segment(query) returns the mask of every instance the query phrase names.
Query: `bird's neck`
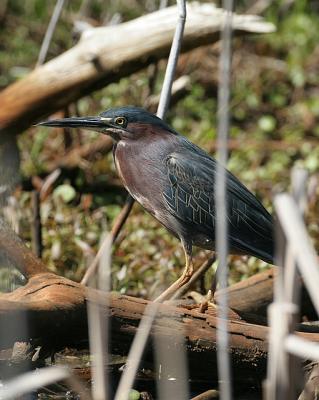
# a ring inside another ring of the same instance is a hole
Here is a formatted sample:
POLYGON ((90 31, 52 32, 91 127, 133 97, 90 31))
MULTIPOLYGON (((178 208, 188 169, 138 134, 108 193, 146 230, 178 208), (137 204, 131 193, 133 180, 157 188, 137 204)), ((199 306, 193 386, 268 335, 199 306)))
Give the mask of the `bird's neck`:
POLYGON ((172 135, 167 135, 167 138, 158 137, 158 138, 151 137, 146 140, 140 141, 141 140, 120 141, 114 146, 113 155, 117 171, 124 185, 129 191, 133 190, 136 185, 140 186, 142 181, 147 180, 149 185, 150 176, 156 179, 163 173, 163 167, 166 157, 172 152, 176 150, 176 145, 175 140, 170 140, 172 135))

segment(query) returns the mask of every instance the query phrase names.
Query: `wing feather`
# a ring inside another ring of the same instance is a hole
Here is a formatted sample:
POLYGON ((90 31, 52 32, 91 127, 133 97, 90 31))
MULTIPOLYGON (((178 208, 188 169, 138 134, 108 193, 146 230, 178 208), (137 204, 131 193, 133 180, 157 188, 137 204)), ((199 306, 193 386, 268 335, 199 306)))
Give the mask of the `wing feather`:
MULTIPOLYGON (((165 203, 168 211, 181 221, 195 225, 197 230, 211 238, 214 238, 216 214, 214 188, 217 162, 196 146, 187 141, 187 146, 180 152, 171 153, 165 160, 169 185, 164 194, 165 203)), ((265 248, 270 248, 272 244, 272 218, 255 196, 233 175, 228 170, 226 174, 227 184, 227 197, 230 245, 235 248, 259 256, 256 247, 262 247, 264 242, 265 248)), ((268 258, 264 256, 259 258, 268 258)))

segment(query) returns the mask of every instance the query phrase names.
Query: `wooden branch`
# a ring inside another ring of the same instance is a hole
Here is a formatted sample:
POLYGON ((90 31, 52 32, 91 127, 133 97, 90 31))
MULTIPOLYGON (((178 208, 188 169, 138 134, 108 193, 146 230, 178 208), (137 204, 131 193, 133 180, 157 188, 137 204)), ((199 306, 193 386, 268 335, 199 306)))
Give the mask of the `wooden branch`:
MULTIPOLYGON (((261 316, 267 316, 267 308, 273 299, 273 281, 275 272, 275 268, 273 268, 257 274, 251 277, 233 285, 228 288, 229 300, 229 307, 238 313, 243 316, 249 313, 261 316)), ((303 289, 302 293, 301 314, 307 316, 311 320, 316 317, 316 313, 309 296, 305 289, 303 289)), ((216 291, 215 298, 218 304, 218 299, 220 295, 220 291, 216 291)))
MULTIPOLYGON (((77 45, 56 58, 37 68, 24 78, 11 85, 0 93, 0 136, 19 132, 41 117, 48 115, 74 101, 80 97, 136 71, 159 59, 167 56, 171 43, 176 23, 176 7, 169 7, 116 26, 97 28, 86 31, 77 45)), ((211 4, 202 4, 192 3, 188 5, 189 17, 186 24, 183 42, 183 51, 216 41, 225 13, 211 4)), ((259 17, 235 14, 233 18, 233 27, 238 32, 251 32, 258 33, 273 32, 274 26, 270 23, 265 22, 259 17)))
MULTIPOLYGON (((57 350, 67 346, 82 347, 88 345, 87 311, 87 301, 101 301, 101 294, 95 290, 86 288, 82 285, 48 272, 43 272, 46 268, 16 236, 8 227, 0 223, 0 254, 4 251, 30 279, 25 286, 10 293, 0 295, 0 325, 6 329, 0 329, 0 350, 10 347, 17 341, 27 341, 42 346, 42 353, 47 354, 50 349, 57 350)), ((217 381, 216 352, 216 330, 217 326, 216 309, 210 308, 206 314, 183 308, 179 308, 169 305, 160 305, 159 312, 150 335, 151 343, 143 357, 145 362, 153 362, 152 345, 155 336, 160 335, 167 340, 167 351, 173 346, 179 346, 174 341, 177 332, 184 332, 191 379, 217 381)), ((230 349, 235 385, 259 384, 265 376, 266 368, 268 328, 243 321, 233 312, 229 312, 230 349)), ((111 351, 116 354, 127 354, 148 301, 112 293, 103 295, 102 307, 105 317, 110 318, 111 334, 111 351)), ((254 297, 262 305, 262 296, 256 297, 267 280, 271 281, 272 273, 257 281, 257 290, 249 292, 248 297, 254 297)), ((302 337, 319 343, 319 333, 299 333, 302 337)), ((236 296, 233 297, 231 287, 230 292, 231 304, 236 301, 236 296)), ((242 309, 249 306, 240 306, 244 301, 239 302, 237 297, 237 306, 242 309)), ((233 290, 238 295, 241 290, 233 290)), ((242 283, 237 285, 246 286, 242 283)))
MULTIPOLYGON (((274 269, 270 269, 260 273, 233 285, 228 288, 229 302, 229 307, 239 312, 245 312, 265 315, 267 306, 271 303, 273 296, 273 285, 274 269)), ((218 301, 221 291, 217 291, 215 295, 215 300, 218 301)))
POLYGON ((113 144, 112 139, 107 136, 101 135, 93 142, 87 143, 81 146, 76 147, 71 150, 65 155, 56 159, 48 164, 46 168, 46 172, 51 172, 58 168, 67 169, 73 169, 77 168, 81 165, 83 161, 91 158, 98 153, 106 154, 112 150, 113 144))
MULTIPOLYGON (((273 294, 273 283, 274 269, 270 269, 266 271, 255 275, 228 288, 229 296, 229 307, 241 315, 246 319, 263 324, 264 320, 263 317, 266 316, 267 306, 272 302, 273 294), (260 319, 254 317, 256 316, 262 317, 260 319)), ((48 271, 46 267, 32 252, 14 232, 0 219, 0 255, 6 255, 17 268, 28 278, 40 273, 48 271)), ((304 289, 302 299, 302 315, 307 315, 311 321, 316 315, 316 314, 309 297, 304 289)), ((218 304, 219 290, 215 295, 215 299, 218 304)))
MULTIPOLYGON (((78 346, 87 343, 87 329, 86 302, 89 298, 93 300, 97 297, 95 290, 85 288, 81 285, 52 274, 42 274, 31 278, 27 285, 10 294, 0 295, 0 326, 6 326, 5 332, 1 332, 1 348, 12 346, 15 341, 27 341, 32 339, 41 344, 58 348, 65 346, 78 346), (27 330, 17 328, 19 319, 24 321, 26 317, 29 323, 27 330)), ((216 378, 216 317, 165 305, 161 305, 151 333, 152 338, 156 335, 160 335, 167 339, 167 347, 174 346, 174 333, 184 331, 192 378, 206 378, 210 375, 216 378), (205 364, 205 368, 198 367, 205 364)), ((253 378, 260 380, 264 376, 267 347, 266 338, 267 332, 266 328, 243 323, 239 321, 231 321, 229 325, 231 334, 231 341, 230 348, 236 368, 237 381, 249 381, 253 378)), ((112 340, 112 351, 119 351, 123 354, 127 354, 129 347, 148 301, 115 294, 105 296, 105 315, 111 318, 110 324, 112 328, 111 336, 112 340), (106 307, 108 301, 110 309, 106 307)), ((151 352, 147 351, 143 359, 149 361, 152 357, 151 352)))
MULTIPOLYGON (((64 346, 83 346, 88 344, 87 327, 86 304, 88 300, 96 301, 98 292, 66 279, 50 273, 44 273, 32 277, 26 286, 18 289, 11 293, 0 295, 0 326, 7 328, 0 333, 0 349, 11 347, 15 341, 27 341, 31 339, 38 344, 51 348, 58 349, 64 346), (22 329, 18 322, 28 320, 28 329, 22 329)), ((209 314, 202 314, 195 311, 166 305, 160 305, 158 314, 151 332, 151 339, 158 334, 167 339, 167 352, 171 346, 175 346, 174 339, 176 332, 184 332, 191 378, 198 379, 217 379, 216 362, 216 333, 217 319, 213 309, 209 314)), ((230 343, 230 350, 234 371, 234 378, 237 383, 261 382, 265 375, 266 369, 267 345, 268 328, 233 319, 229 321, 230 343)), ((148 301, 112 293, 104 295, 105 301, 102 305, 106 316, 110 317, 111 335, 112 340, 111 347, 114 353, 127 354, 130 345, 148 301)), ((302 333, 301 336, 315 342, 319 342, 319 334, 309 333, 302 333)), ((151 345, 144 355, 144 361, 152 361, 151 345)))

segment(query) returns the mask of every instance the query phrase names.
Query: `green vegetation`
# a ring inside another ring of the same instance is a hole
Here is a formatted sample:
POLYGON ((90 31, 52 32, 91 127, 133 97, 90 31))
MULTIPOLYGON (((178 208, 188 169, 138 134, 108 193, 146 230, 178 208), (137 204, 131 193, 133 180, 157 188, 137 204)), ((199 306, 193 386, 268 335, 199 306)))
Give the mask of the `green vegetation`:
MULTIPOLYGON (((319 16, 316 3, 303 0, 292 2, 276 0, 263 12, 263 16, 276 24, 278 31, 272 34, 244 36, 234 39, 231 144, 229 169, 260 197, 267 208, 272 211, 272 195, 277 192, 288 189, 292 165, 304 166, 315 177, 319 170, 319 16)), ((102 233, 111 226, 126 198, 122 191, 109 189, 110 183, 117 179, 110 153, 82 163, 80 168, 71 174, 62 174, 54 185, 54 189, 42 204, 42 214, 44 245, 43 259, 53 271, 76 280, 80 279, 98 247, 102 233)), ((132 213, 121 234, 121 244, 114 247, 113 268, 113 289, 125 293, 148 297, 179 275, 184 263, 183 255, 179 242, 136 204, 132 213)), ((191 79, 191 91, 169 110, 168 120, 176 129, 213 154, 216 131, 218 52, 216 45, 198 49, 182 57, 179 75, 188 74, 191 79)), ((1 55, 0 60, 0 87, 3 88, 32 69, 36 62, 42 39, 55 3, 41 0, 10 0, 0 28, 1 55)), ((25 182, 43 173, 48 162, 67 152, 66 136, 57 131, 35 128, 31 128, 18 137, 22 160, 21 171, 25 182)), ((116 82, 90 96, 79 100, 76 107, 81 114, 96 114, 109 107, 126 104, 143 105, 149 92, 150 68, 116 82)), ((97 25, 109 20, 116 11, 126 20, 146 12, 144 2, 130 1, 116 3, 104 10, 102 1, 92 0, 86 15, 97 25)), ((53 58, 74 44, 71 33, 73 23, 82 1, 76 0, 68 3, 60 20, 47 59, 53 58)), ((253 258, 230 256, 231 282, 242 279, 266 267, 265 263, 253 258)), ((20 224, 22 236, 30 242, 30 192, 19 190, 16 194, 22 213, 20 224)), ((315 243, 319 244, 318 210, 318 190, 314 188, 307 215, 308 226, 315 243)), ((93 141, 97 135, 86 132, 72 132, 68 139, 72 146, 93 141)), ((159 94, 165 65, 161 61, 154 91, 159 94)), ((197 250, 196 265, 206 258, 207 253, 197 250)), ((238 13, 248 7, 248 2, 240 1, 238 13)), ((206 279, 208 288, 212 272, 206 279)), ((72 106, 68 112, 74 113, 76 108, 72 106)))

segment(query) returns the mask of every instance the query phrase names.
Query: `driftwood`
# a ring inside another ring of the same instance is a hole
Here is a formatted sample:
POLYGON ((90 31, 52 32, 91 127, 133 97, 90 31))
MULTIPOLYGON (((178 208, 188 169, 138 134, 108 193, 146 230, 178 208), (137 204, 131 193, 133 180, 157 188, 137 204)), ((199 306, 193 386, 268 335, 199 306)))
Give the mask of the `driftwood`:
MULTIPOLYGON (((11 85, 0 93, 0 138, 4 138, 5 134, 17 133, 26 128, 33 122, 40 118, 64 107, 76 99, 138 70, 157 60, 167 56, 171 43, 178 13, 175 7, 170 7, 119 25, 85 31, 79 43, 69 50, 56 58, 37 68, 24 78, 11 85)), ((225 13, 211 4, 198 4, 194 3, 188 5, 188 16, 186 24, 182 50, 185 51, 218 40, 219 31, 225 13)), ((245 15, 233 15, 233 27, 237 33, 244 32, 264 33, 274 31, 274 26, 270 23, 264 22, 260 17, 245 15)))

